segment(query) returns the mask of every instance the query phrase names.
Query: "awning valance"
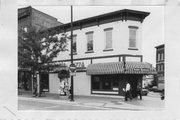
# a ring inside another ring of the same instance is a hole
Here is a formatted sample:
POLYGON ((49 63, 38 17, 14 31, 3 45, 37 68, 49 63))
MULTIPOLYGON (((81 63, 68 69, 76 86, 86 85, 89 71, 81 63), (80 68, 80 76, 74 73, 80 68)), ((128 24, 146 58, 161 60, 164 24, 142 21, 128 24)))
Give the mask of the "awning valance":
POLYGON ((157 74, 156 70, 155 69, 150 63, 144 62, 125 62, 125 64, 122 62, 113 62, 109 63, 100 63, 90 64, 87 68, 87 74, 90 75, 96 75, 113 74, 157 74))

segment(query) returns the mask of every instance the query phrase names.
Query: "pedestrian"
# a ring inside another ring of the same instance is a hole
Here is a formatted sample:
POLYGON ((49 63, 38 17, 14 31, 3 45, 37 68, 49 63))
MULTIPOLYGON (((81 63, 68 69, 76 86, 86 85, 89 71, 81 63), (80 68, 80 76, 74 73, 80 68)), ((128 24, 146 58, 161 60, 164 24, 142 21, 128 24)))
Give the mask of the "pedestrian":
POLYGON ((36 82, 34 84, 34 94, 33 92, 34 96, 34 97, 38 96, 37 91, 37 86, 38 86, 36 82))
POLYGON ((71 99, 72 91, 72 89, 70 85, 69 92, 69 97, 67 98, 71 99))
POLYGON ((128 81, 126 81, 125 96, 125 101, 128 101, 128 97, 131 101, 132 100, 131 89, 131 87, 128 81))
POLYGON ((140 96, 140 100, 142 100, 142 87, 140 82, 138 82, 137 89, 137 97, 140 96))

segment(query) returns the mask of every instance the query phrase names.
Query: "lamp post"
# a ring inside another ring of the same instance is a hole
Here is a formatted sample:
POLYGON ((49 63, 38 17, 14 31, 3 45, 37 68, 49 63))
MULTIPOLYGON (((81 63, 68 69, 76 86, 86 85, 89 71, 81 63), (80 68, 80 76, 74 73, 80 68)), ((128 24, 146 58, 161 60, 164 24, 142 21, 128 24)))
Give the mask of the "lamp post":
POLYGON ((124 74, 126 71, 126 61, 124 56, 123 58, 123 62, 124 74))
MULTIPOLYGON (((71 64, 73 64, 73 7, 71 4, 71 64)), ((70 101, 74 101, 74 91, 73 88, 74 90, 73 85, 73 77, 71 74, 71 97, 70 101)))

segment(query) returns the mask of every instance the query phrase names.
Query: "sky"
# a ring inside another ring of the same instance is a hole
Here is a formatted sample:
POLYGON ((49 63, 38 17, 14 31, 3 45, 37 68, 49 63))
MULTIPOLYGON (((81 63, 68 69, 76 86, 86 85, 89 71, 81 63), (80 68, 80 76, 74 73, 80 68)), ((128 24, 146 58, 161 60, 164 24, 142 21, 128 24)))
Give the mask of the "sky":
POLYGON ((65 5, 69 4, 68 5, 72 4, 79 5, 88 5, 86 4, 91 5, 164 5, 164 3, 168 0, 17 0, 18 5, 25 5, 29 4, 34 5, 65 5))
MULTIPOLYGON (((160 6, 73 6, 73 20, 75 21, 77 20, 86 18, 102 14, 115 11, 127 8, 125 9, 142 10, 140 11, 150 12, 150 16, 146 17, 143 23, 142 38, 142 48, 143 60, 144 62, 148 62, 154 65, 155 66, 156 55, 156 51, 155 46, 157 46, 161 44, 164 44, 164 7, 160 6)), ((59 22, 65 23, 69 23, 71 19, 70 20, 71 15, 71 11, 70 6, 31 6, 36 9, 52 16, 58 19, 59 22)), ((24 7, 26 6, 19 6, 19 8, 24 7)))

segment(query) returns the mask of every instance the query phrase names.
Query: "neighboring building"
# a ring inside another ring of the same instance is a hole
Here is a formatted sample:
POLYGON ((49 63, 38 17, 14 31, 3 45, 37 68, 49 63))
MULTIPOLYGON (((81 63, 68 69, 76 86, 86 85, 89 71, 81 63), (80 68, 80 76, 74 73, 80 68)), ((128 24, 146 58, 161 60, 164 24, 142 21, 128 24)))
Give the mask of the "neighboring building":
POLYGON ((47 14, 42 12, 35 9, 30 6, 28 7, 18 9, 18 29, 22 28, 27 29, 33 27, 34 27, 38 30, 41 30, 50 28, 55 27, 59 25, 62 25, 62 23, 58 21, 57 22, 57 18, 55 18, 47 14))
POLYGON ((165 61, 165 52, 164 48, 165 50, 164 46, 166 45, 163 44, 155 47, 156 49, 156 69, 158 74, 157 75, 157 86, 159 90, 165 89, 164 88, 164 75, 165 63, 164 65, 165 61))
MULTIPOLYGON (((142 25, 143 21, 150 13, 147 12, 125 9, 113 12, 84 19, 73 22, 73 49, 74 63, 76 64, 77 68, 76 76, 74 76, 74 94, 77 95, 105 94, 116 95, 123 95, 123 89, 125 86, 125 82, 129 81, 132 87, 133 93, 136 89, 138 82, 142 83, 142 79, 143 75, 156 74, 156 70, 149 63, 143 62, 142 49, 142 25)), ((57 72, 51 71, 49 74, 43 75, 47 84, 45 89, 51 93, 58 93, 59 84, 60 84, 57 72)), ((70 61, 70 47, 68 45, 69 51, 60 53, 58 57, 54 60, 53 64, 59 64, 59 66, 64 65, 69 66, 71 62, 70 61)), ((70 23, 67 23, 54 28, 51 28, 60 32, 61 30, 65 31, 69 36, 71 27, 70 23)), ((70 85, 70 78, 68 82, 70 85)))
MULTIPOLYGON (((42 30, 54 27, 60 25, 62 25, 62 23, 58 22, 57 19, 49 15, 35 9, 30 6, 28 7, 18 9, 18 31, 19 29, 23 29, 27 31, 28 31, 29 28, 36 28, 38 30, 42 30)), ((27 90, 32 90, 32 85, 31 70, 28 68, 18 68, 18 88, 21 88, 27 90)))

